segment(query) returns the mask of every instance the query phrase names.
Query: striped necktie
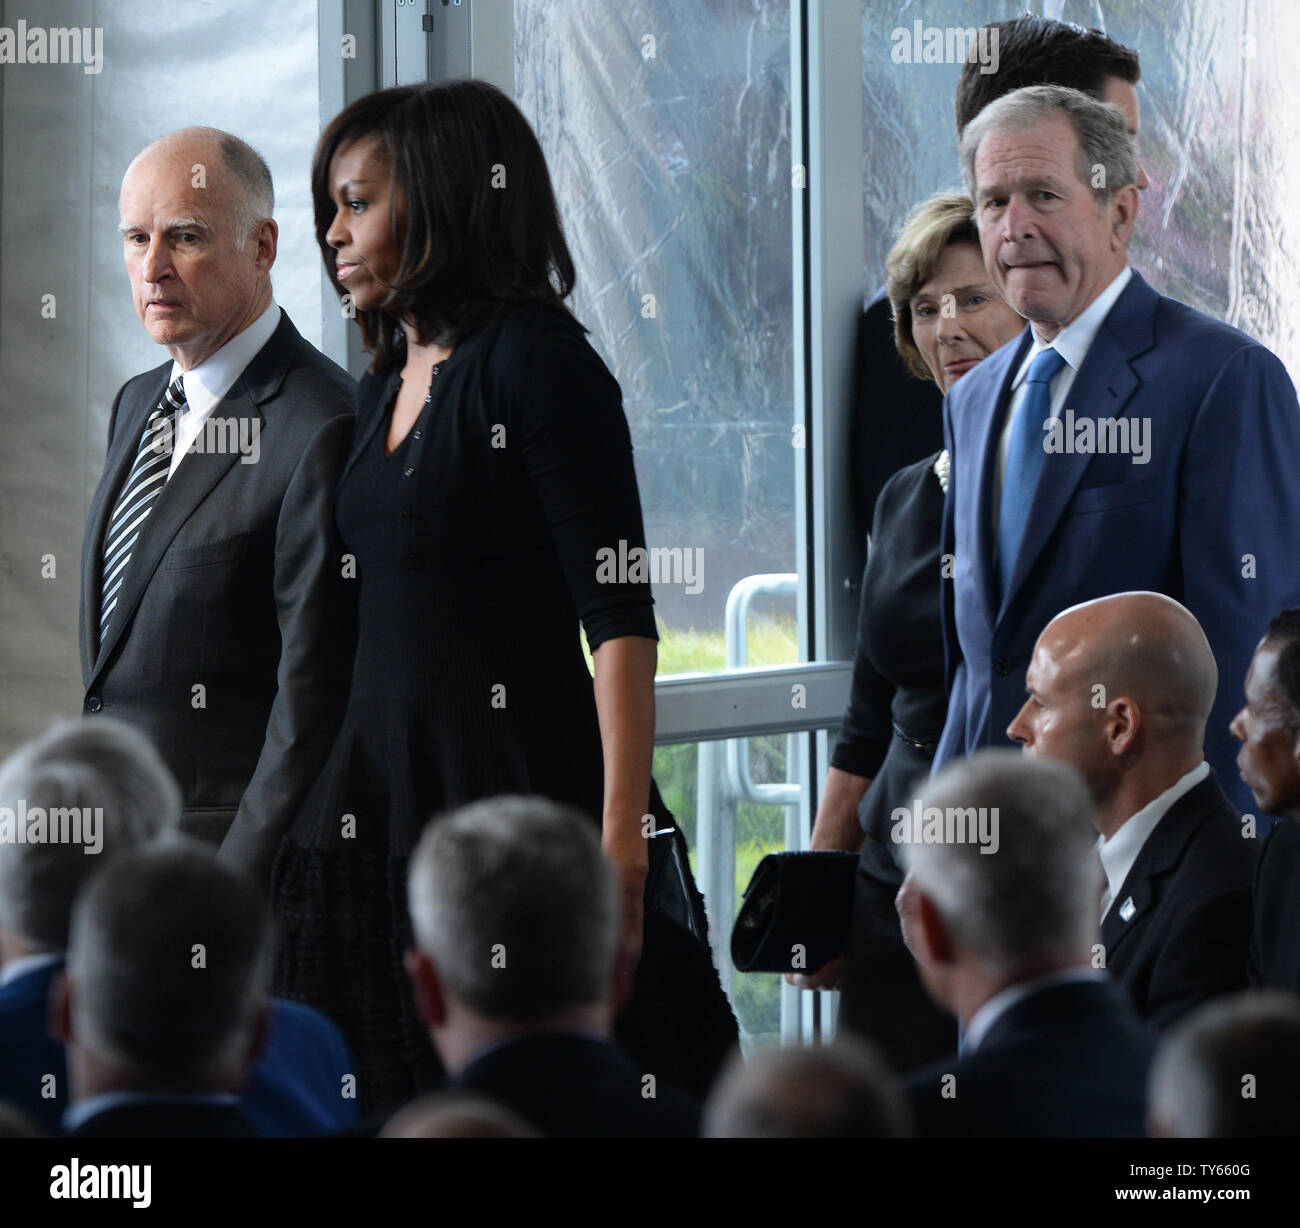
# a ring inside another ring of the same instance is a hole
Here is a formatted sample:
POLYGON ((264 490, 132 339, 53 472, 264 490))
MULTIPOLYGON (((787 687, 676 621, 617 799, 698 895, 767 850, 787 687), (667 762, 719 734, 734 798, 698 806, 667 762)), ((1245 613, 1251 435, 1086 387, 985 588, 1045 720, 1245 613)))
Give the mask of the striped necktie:
POLYGON ((143 524, 168 478, 172 457, 177 419, 185 403, 183 376, 178 376, 166 391, 147 421, 133 466, 112 513, 106 530, 101 589, 100 642, 104 640, 117 602, 126 569, 143 524))

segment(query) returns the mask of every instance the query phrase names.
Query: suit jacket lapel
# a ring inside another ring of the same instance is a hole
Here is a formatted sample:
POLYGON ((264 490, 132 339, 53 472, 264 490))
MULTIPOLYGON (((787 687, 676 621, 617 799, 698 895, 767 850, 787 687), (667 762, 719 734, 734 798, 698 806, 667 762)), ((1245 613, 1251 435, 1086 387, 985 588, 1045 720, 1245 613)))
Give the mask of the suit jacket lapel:
POLYGON ((101 606, 104 535, 113 509, 135 459, 149 414, 162 398, 171 368, 170 361, 149 374, 157 378, 141 384, 149 393, 119 403, 113 442, 105 460, 104 472, 88 513, 87 564, 82 568, 83 608, 86 612, 86 626, 81 645, 83 677, 88 677, 95 657, 101 606))
POLYGON ((1157 824, 1144 845, 1109 908, 1101 926, 1101 937, 1109 963, 1117 949, 1128 936, 1142 927, 1158 899, 1157 885, 1162 878, 1176 870, 1188 844, 1203 821, 1227 800, 1213 773, 1175 802, 1157 824), (1133 906, 1131 912, 1124 907, 1130 898, 1133 906), (1121 910, 1128 912, 1127 920, 1121 916, 1121 910))
MULTIPOLYGON (((220 453, 195 451, 185 456, 173 476, 167 481, 144 522, 127 566, 116 609, 105 641, 101 644, 96 669, 106 660, 130 620, 162 557, 180 528, 240 457, 237 451, 232 449, 220 453)), ((262 419, 241 379, 213 410, 209 420, 220 418, 240 420, 238 439, 249 438, 248 431, 260 431, 262 419)))
MULTIPOLYGON (((95 659, 94 674, 101 670, 131 620, 147 586, 175 534, 240 457, 233 448, 226 453, 194 452, 187 455, 164 487, 142 527, 126 571, 112 623, 95 659)), ((261 429, 265 421, 257 406, 277 392, 293 354, 301 339, 284 311, 276 330, 221 401, 213 409, 210 419, 236 419, 240 440, 261 429)), ((151 404, 142 411, 129 448, 133 458, 151 404)), ((99 603, 97 593, 93 605, 97 624, 99 603)), ((153 405, 163 395, 160 384, 153 405)), ((94 583, 99 584, 97 562, 94 583)))
MULTIPOLYGON (((1073 409, 1077 418, 1120 418, 1141 382, 1132 368, 1130 361, 1154 345, 1154 312, 1158 297, 1134 270, 1123 292, 1103 321, 1070 388, 1065 407, 1073 409)), ((1088 453, 1066 453, 1048 455, 1042 468, 1008 588, 998 615, 1003 618, 1057 527, 1093 456, 1088 453)))

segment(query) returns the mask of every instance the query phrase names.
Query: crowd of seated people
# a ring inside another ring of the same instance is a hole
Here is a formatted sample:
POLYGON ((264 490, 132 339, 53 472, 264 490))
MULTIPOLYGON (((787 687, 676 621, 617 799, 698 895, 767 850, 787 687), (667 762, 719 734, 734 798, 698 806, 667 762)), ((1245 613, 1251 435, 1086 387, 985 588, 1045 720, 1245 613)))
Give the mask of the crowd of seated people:
MULTIPOLYGON (((955 103, 967 195, 944 192, 915 208, 890 251, 886 300, 864 316, 864 352, 895 348, 913 374, 943 392, 943 442, 859 420, 854 437, 888 443, 889 465, 857 465, 869 542, 851 703, 818 809, 811 847, 861 852, 845 954, 787 979, 803 988, 842 991, 841 1035, 830 1043, 737 1055, 710 1088, 699 1074, 730 1050, 734 1023, 707 961, 690 969, 659 927, 640 942, 644 851, 620 788, 617 849, 576 805, 508 792, 496 726, 475 724, 492 797, 427 813, 435 770, 377 813, 401 835, 394 858, 340 856, 361 874, 345 899, 316 871, 322 846, 337 850, 334 805, 312 804, 288 858, 273 825, 237 821, 219 854, 178 831, 211 809, 185 803, 157 742, 109 715, 53 727, 0 764, 0 1136, 153 1137, 1238 1137, 1296 1132, 1300 1113, 1300 593, 1289 558, 1300 532, 1300 407, 1280 361, 1254 339, 1154 291, 1128 263, 1127 245, 1148 179, 1137 154, 1137 53, 1096 32, 1029 15, 998 24, 1002 69, 989 75, 968 64, 955 103), (1155 456, 1051 456, 1039 430, 1055 423, 1069 405, 1162 424, 1155 456), (331 907, 288 908, 272 923, 301 876, 331 907), (927 823, 897 835, 892 815, 914 802, 927 823), (391 1109, 437 1065, 443 1086, 391 1109), (401 1074, 375 1093, 374 1071, 401 1074)), ((638 676, 634 743, 650 747, 653 660, 599 649, 597 679, 638 676)), ((587 723, 583 809, 599 809, 597 718, 576 655, 571 662, 587 723)), ((391 736, 358 705, 349 728, 386 765, 391 736)), ((351 798, 356 756, 341 742, 326 793, 351 798)), ((549 772, 571 727, 558 708, 535 757, 549 772)), ((318 769, 293 737, 276 747, 305 790, 318 769)), ((319 235, 332 257, 342 247, 330 188, 319 235)), ((896 410, 908 400, 879 368, 865 382, 896 410)), ((389 378, 410 428, 422 399, 389 378)), ((639 754, 604 758, 637 777, 639 754)), ((264 767, 262 790, 296 797, 264 767)), ((109 586, 99 635, 114 633, 109 586)), ((426 623, 402 623, 423 645, 426 623)))
POLYGON ((825 1045, 759 1051, 730 1063, 705 1103, 659 1080, 617 1047, 611 1026, 627 994, 629 951, 620 941, 617 883, 590 823, 578 811, 544 799, 503 796, 462 808, 429 825, 410 862, 407 890, 414 940, 406 961, 420 1015, 447 1072, 445 1087, 382 1119, 359 1119, 350 1056, 338 1029, 315 1010, 267 995, 273 938, 264 896, 209 848, 176 832, 177 789, 146 738, 112 719, 57 725, 0 765, 0 814, 33 813, 103 815, 81 840, 0 840, 0 1131, 9 1136, 140 1137, 364 1136, 399 1137, 1241 1137, 1293 1133, 1300 1125, 1300 1001, 1293 902, 1300 891, 1300 610, 1279 613, 1258 645, 1236 721, 1243 775, 1261 803, 1287 816, 1274 831, 1233 810, 1198 748, 1218 680, 1202 631, 1184 607, 1161 595, 1130 592, 1063 611, 1040 635, 1013 733, 1024 750, 981 750, 916 783, 922 814, 939 826, 901 831, 896 852, 907 873, 896 905, 920 983, 958 1028, 952 1053, 901 1071, 852 1034, 825 1045))

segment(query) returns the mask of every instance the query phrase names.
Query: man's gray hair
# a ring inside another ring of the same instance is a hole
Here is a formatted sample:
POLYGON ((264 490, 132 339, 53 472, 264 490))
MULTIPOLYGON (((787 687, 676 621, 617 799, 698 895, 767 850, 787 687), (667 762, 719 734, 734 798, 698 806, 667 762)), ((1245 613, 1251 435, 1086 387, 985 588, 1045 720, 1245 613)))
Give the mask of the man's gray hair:
POLYGON ((837 1037, 833 1044, 764 1049, 746 1060, 736 1054, 711 1094, 704 1111, 703 1136, 713 1138, 867 1138, 910 1137, 912 1116, 897 1078, 870 1048, 858 1041, 837 1037))
POLYGON ((52 834, 59 816, 78 815, 82 841, 21 842, 0 838, 0 928, 38 952, 61 952, 66 946, 73 902, 83 883, 112 858, 178 824, 182 803, 179 788, 151 742, 137 730, 108 716, 60 723, 15 751, 0 767, 0 817, 13 816, 15 837, 21 812, 43 811, 52 834))
POLYGON ((1078 176, 1081 182, 1090 187, 1099 202, 1106 203, 1116 188, 1136 183, 1138 170, 1136 151, 1122 110, 1114 104, 1102 102, 1077 90, 1055 85, 1038 85, 1018 89, 990 103, 968 125, 960 142, 960 159, 967 191, 975 202, 977 223, 981 213, 974 163, 981 143, 993 130, 1022 130, 1055 118, 1065 118, 1075 132, 1079 145, 1078 176))
POLYGON ((67 968, 73 990, 73 1030, 78 1041, 100 1058, 130 1071, 136 1089, 183 1091, 201 1088, 243 1061, 252 1040, 269 975, 270 923, 268 908, 257 886, 221 861, 214 850, 187 837, 172 835, 122 854, 92 879, 73 909, 67 968))
POLYGON ((239 187, 237 198, 231 205, 237 231, 236 248, 241 251, 263 220, 272 218, 274 210, 274 194, 271 174, 265 159, 241 138, 223 132, 219 143, 225 165, 234 177, 239 187))
POLYGON ((997 839, 992 846, 969 840, 899 843, 900 852, 917 888, 928 896, 947 925, 988 968, 1009 973, 1035 958, 1085 955, 1096 940, 1102 873, 1095 847, 1094 804, 1080 774, 1067 764, 1026 758, 1011 750, 986 750, 949 765, 921 790, 922 806, 942 811, 983 807, 992 817, 997 839))
POLYGON ((541 1020, 574 1007, 607 1001, 620 929, 617 883, 602 854, 595 821, 576 809, 539 798, 503 796, 472 804, 433 821, 420 840, 409 867, 408 896, 416 943, 432 960, 448 992, 484 1018, 525 1022, 541 1020))
POLYGON ((1149 1119, 1155 1131, 1175 1137, 1240 1138, 1294 1136, 1300 1123, 1300 1005, 1289 993, 1256 991, 1213 1001, 1194 1011, 1166 1033, 1150 1072, 1149 1119))

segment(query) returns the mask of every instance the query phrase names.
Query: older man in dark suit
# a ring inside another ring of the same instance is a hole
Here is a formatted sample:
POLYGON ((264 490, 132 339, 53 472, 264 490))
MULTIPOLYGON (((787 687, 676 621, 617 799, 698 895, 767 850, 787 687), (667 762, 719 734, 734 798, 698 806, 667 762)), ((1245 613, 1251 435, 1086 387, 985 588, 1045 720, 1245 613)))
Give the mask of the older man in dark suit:
MULTIPOLYGON (((1223 677, 1243 676, 1257 629, 1275 609, 1300 601, 1300 572, 1293 563, 1300 535, 1300 407, 1286 370, 1276 356, 1248 335, 1151 289, 1128 264, 1127 245, 1138 210, 1138 164, 1122 110, 1072 90, 1039 85, 1016 91, 987 106, 964 131, 962 159, 990 278, 1030 325, 1018 340, 994 353, 955 385, 945 402, 945 438, 953 459, 941 541, 952 579, 942 586, 950 704, 935 764, 999 741, 1022 701, 1021 683, 1037 634, 1058 611, 1091 598, 1138 589, 1163 592, 1182 602, 1201 622, 1223 677)), ((1250 807, 1246 790, 1231 772, 1235 751, 1227 728, 1235 705, 1224 690, 1210 715, 1204 753, 1241 809, 1250 807)))
POLYGON ((428 826, 411 860, 407 890, 416 943, 406 959, 418 1007, 455 1089, 480 1093, 501 1102, 550 1137, 695 1137, 699 1123, 700 1105, 630 1060, 611 1041, 611 1023, 617 1007, 615 983, 626 986, 627 948, 620 944, 616 885, 591 825, 578 811, 538 798, 500 797, 466 806, 428 826))
POLYGON ((930 996, 957 1016, 964 1030, 960 1056, 922 1069, 908 1079, 919 1134, 925 1137, 1142 1137, 1144 1125, 1145 1082, 1156 1041, 1119 988, 1091 964, 1101 874, 1093 849, 1092 802, 1077 773, 1062 764, 1024 759, 1006 751, 984 751, 945 770, 923 792, 925 823, 908 832, 901 851, 909 872, 897 902, 905 936, 930 996))
POLYGON ((263 160, 241 140, 211 128, 176 131, 149 146, 131 163, 121 187, 120 225, 136 311, 152 339, 168 351, 171 361, 126 383, 112 407, 104 473, 90 508, 82 561, 81 653, 86 713, 109 712, 141 728, 154 741, 183 790, 185 830, 214 844, 234 863, 265 879, 279 839, 329 749, 346 686, 347 654, 340 553, 334 531, 333 490, 350 439, 354 383, 303 339, 273 300, 270 276, 278 245, 270 175, 263 160))
POLYGON ((1142 1016, 1161 1030, 1203 1002, 1246 988, 1255 832, 1230 803, 1202 751, 1205 727, 1217 693, 1216 662, 1201 627, 1186 609, 1163 594, 1138 592, 1094 600, 1058 614, 1039 636, 1026 678, 1027 701, 1006 732, 1031 756, 1067 762, 1082 774, 1096 802, 1099 853, 1107 881, 1100 910, 1105 967, 1127 988, 1142 1016))

